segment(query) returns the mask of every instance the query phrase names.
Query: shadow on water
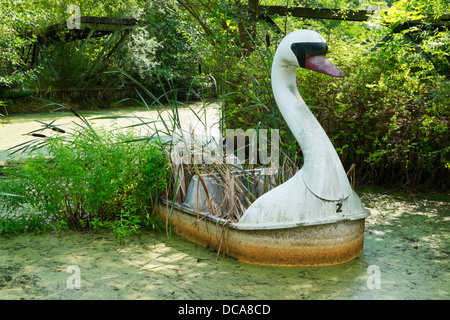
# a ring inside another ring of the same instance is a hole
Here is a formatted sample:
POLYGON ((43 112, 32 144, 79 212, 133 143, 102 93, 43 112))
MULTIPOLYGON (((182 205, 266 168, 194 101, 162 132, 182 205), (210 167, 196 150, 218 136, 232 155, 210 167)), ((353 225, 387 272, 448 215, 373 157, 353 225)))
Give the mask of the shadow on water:
MULTIPOLYGON (((449 262, 448 257, 450 250, 450 240, 448 232, 450 225, 450 212, 449 201, 434 201, 412 197, 393 197, 381 195, 374 195, 375 201, 378 205, 378 209, 372 209, 372 216, 367 220, 366 235, 366 246, 365 250, 367 258, 370 264, 379 266, 381 273, 381 292, 387 297, 406 299, 446 299, 450 297, 448 288, 449 278, 449 262)), ((364 203, 368 207, 373 205, 374 201, 364 203)))
MULTIPOLYGON (((341 299, 350 298, 354 292, 359 292, 365 285, 365 268, 363 263, 357 259, 341 265, 320 267, 284 267, 255 265, 242 263, 228 257, 220 257, 216 263, 214 254, 206 254, 210 258, 205 258, 204 273, 200 272, 201 276, 187 276, 191 279, 190 285, 201 291, 206 281, 209 285, 213 284, 216 289, 212 297, 220 299, 311 299, 341 299)), ((172 244, 173 248, 177 249, 179 239, 176 245, 172 244)), ((198 256, 198 251, 192 254, 198 256)), ((189 254, 184 248, 183 252, 189 254)), ((194 274, 199 272, 198 268, 194 274)))

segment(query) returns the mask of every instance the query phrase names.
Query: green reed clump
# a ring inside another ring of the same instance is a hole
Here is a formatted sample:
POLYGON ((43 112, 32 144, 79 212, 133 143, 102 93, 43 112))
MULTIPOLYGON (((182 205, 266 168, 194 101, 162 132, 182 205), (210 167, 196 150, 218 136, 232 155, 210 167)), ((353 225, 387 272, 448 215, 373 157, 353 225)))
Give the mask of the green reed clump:
POLYGON ((168 159, 158 144, 145 141, 135 142, 136 137, 130 132, 82 129, 68 136, 60 136, 48 138, 47 145, 48 155, 33 154, 21 163, 3 170, 6 176, 0 181, 0 192, 17 195, 4 197, 1 205, 9 212, 19 211, 26 206, 39 213, 48 221, 55 223, 60 228, 82 231, 100 227, 109 227, 121 239, 135 232, 137 228, 145 224, 155 225, 150 216, 159 195, 166 187, 170 172, 168 159))

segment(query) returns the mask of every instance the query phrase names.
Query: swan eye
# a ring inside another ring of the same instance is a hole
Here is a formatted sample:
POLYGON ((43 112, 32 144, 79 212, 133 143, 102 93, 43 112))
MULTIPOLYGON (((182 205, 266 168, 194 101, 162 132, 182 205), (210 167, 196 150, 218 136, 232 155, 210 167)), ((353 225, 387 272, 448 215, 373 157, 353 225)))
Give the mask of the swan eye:
POLYGON ((301 42, 297 43, 293 43, 291 46, 291 49, 296 56, 300 67, 305 68, 305 63, 306 55, 311 56, 326 55, 328 51, 328 46, 326 42, 301 42))

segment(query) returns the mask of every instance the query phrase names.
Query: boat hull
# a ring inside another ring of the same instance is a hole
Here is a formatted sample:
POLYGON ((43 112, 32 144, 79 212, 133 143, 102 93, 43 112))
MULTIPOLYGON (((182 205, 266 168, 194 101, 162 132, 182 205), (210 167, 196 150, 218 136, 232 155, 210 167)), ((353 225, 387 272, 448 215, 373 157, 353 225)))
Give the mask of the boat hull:
POLYGON ((161 218, 166 219, 173 225, 175 233, 191 241, 206 247, 211 247, 242 262, 265 265, 290 266, 312 266, 331 265, 343 263, 353 259, 360 255, 363 250, 365 222, 365 218, 354 220, 342 220, 337 222, 315 225, 304 225, 278 229, 259 229, 246 230, 235 228, 233 223, 228 223, 222 219, 217 219, 210 216, 197 215, 189 210, 185 211, 177 205, 171 211, 169 203, 159 205, 156 211, 161 218))

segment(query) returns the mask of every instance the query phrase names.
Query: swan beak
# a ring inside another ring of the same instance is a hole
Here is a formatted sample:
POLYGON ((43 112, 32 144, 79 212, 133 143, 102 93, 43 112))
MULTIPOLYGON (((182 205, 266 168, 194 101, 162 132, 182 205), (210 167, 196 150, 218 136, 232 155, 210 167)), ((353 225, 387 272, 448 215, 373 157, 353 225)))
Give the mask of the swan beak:
POLYGON ((305 62, 305 68, 310 70, 329 75, 335 77, 344 77, 345 75, 344 73, 335 66, 324 56, 323 55, 311 56, 306 55, 305 62))

